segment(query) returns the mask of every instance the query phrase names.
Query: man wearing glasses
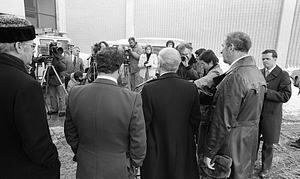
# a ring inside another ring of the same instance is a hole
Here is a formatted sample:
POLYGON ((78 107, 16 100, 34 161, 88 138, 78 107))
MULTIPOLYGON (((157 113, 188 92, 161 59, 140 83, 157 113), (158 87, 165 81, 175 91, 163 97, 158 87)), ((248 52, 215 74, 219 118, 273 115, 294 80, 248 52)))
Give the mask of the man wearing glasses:
POLYGON ((27 178, 36 179, 40 178, 55 179, 60 179, 60 164, 56 147, 52 142, 47 121, 44 99, 42 89, 40 85, 35 79, 30 76, 26 67, 32 62, 32 58, 35 34, 35 30, 29 21, 14 16, 6 15, 0 15, 0 93, 1 91, 0 100, 0 117, 1 121, 0 130, 0 139, 1 143, 0 152, 0 178, 4 179, 10 178, 19 179, 27 178))

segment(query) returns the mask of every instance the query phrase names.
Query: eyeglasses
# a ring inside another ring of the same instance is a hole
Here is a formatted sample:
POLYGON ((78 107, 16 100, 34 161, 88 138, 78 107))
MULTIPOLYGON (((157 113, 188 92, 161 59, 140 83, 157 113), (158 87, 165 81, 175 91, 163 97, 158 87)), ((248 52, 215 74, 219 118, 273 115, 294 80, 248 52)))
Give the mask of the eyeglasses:
POLYGON ((32 49, 35 49, 36 45, 35 43, 24 42, 25 43, 23 44, 30 45, 32 49))

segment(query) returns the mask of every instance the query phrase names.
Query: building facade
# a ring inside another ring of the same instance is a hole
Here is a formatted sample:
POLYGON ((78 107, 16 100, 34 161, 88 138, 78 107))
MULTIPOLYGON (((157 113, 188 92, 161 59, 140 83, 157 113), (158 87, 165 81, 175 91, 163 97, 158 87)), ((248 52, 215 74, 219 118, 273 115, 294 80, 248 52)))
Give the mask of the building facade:
POLYGON ((183 0, 108 0, 14 0, 8 1, 4 0, 0 0, 0 3, 5 5, 0 7, 0 13, 8 13, 15 14, 26 17, 35 25, 40 28, 45 27, 50 27, 66 33, 68 37, 72 39, 72 42, 80 47, 82 52, 89 53, 92 45, 103 40, 110 41, 127 38, 131 36, 138 37, 146 37, 179 38, 192 43, 195 50, 203 47, 207 49, 211 49, 220 57, 221 45, 227 33, 234 31, 243 31, 250 35, 253 44, 249 53, 253 55, 256 59, 258 67, 262 67, 261 52, 268 48, 275 49, 278 53, 278 64, 283 68, 300 67, 300 0, 254 0, 250 1, 238 0, 183 0))

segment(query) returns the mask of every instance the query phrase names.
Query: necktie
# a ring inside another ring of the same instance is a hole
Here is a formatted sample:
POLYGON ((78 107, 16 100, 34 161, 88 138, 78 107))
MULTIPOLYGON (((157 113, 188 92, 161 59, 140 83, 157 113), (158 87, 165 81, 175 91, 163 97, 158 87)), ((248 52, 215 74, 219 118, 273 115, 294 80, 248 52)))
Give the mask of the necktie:
POLYGON ((74 57, 73 64, 75 68, 76 65, 76 57, 74 57))
POLYGON ((266 78, 269 74, 269 70, 266 70, 265 72, 265 76, 266 78))

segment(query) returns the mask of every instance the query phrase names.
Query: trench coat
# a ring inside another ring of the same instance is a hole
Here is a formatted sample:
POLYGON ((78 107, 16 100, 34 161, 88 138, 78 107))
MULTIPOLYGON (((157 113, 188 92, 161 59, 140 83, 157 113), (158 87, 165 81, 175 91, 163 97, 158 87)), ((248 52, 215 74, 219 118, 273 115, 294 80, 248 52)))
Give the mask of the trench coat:
MULTIPOLYGON (((267 86, 267 93, 265 94, 265 98, 262 112, 261 116, 260 127, 260 134, 262 134, 261 140, 268 143, 278 143, 280 135, 282 119, 282 104, 286 102, 290 99, 291 95, 291 83, 290 78, 288 73, 284 71, 277 65, 266 78, 267 86)), ((265 69, 261 69, 261 73, 265 75, 265 69)))
POLYGON ((144 86, 142 91, 143 109, 145 117, 147 132, 147 153, 142 167, 141 168, 141 175, 142 179, 182 179, 186 178, 191 179, 199 179, 199 174, 196 159, 196 151, 194 134, 197 132, 201 116, 200 117, 199 101, 197 87, 193 83, 181 78, 174 73, 168 73, 161 76, 157 79, 144 86))
POLYGON ((76 179, 127 179, 130 170, 133 175, 136 168, 141 166, 146 154, 146 136, 145 123, 143 114, 141 98, 139 94, 120 87, 113 81, 108 79, 97 78, 94 82, 86 85, 78 86, 73 87, 70 91, 67 106, 65 123, 64 128, 66 139, 68 143, 77 157, 77 164, 76 179))
POLYGON ((255 64, 254 58, 250 56, 244 56, 230 67, 230 68, 225 74, 225 76, 218 86, 213 101, 212 117, 209 126, 204 151, 204 155, 212 159, 216 154, 221 155, 227 155, 231 157, 233 161, 231 168, 231 173, 230 178, 236 179, 247 178, 253 170, 258 142, 258 128, 260 116, 263 104, 266 83, 264 77, 255 64))
POLYGON ((57 149, 52 141, 49 129, 45 107, 45 103, 42 89, 40 85, 33 77, 28 74, 23 62, 16 57, 6 54, 0 54, 0 110, 0 117, 1 121, 0 130, 0 139, 1 143, 0 152, 0 179, 7 179, 59 179, 60 177, 60 162, 59 162, 57 149))

